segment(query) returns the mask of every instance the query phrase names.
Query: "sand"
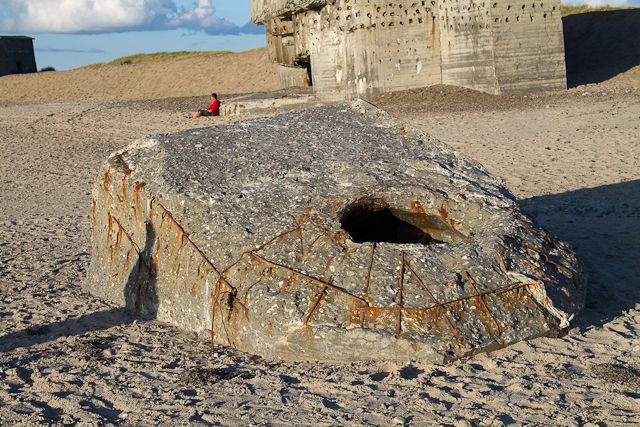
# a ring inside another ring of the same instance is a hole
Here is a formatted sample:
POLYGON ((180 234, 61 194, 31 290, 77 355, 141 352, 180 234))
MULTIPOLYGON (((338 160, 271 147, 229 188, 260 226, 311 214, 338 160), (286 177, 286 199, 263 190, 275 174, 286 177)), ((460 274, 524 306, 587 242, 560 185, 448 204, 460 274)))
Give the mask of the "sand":
POLYGON ((491 96, 444 86, 378 97, 370 101, 417 125, 502 177, 530 214, 547 229, 574 246, 589 276, 589 296, 581 327, 562 339, 540 339, 444 366, 382 363, 335 365, 271 362, 224 347, 212 348, 207 340, 156 321, 141 321, 80 291, 89 261, 89 211, 93 178, 109 153, 146 134, 170 132, 232 120, 227 118, 190 119, 188 111, 207 102, 206 94, 214 89, 224 94, 274 89, 263 72, 270 67, 258 50, 254 74, 246 70, 247 63, 240 55, 218 58, 235 82, 195 85, 192 80, 195 62, 135 66, 136 77, 130 77, 128 66, 112 67, 108 79, 98 79, 86 70, 0 78, 0 352, 0 425, 25 425, 58 423, 144 425, 220 424, 225 425, 494 425, 630 425, 638 422, 640 402, 640 91, 626 80, 576 88, 564 93, 511 96, 491 96), (152 78, 161 70, 172 70, 172 88, 161 88, 152 78))

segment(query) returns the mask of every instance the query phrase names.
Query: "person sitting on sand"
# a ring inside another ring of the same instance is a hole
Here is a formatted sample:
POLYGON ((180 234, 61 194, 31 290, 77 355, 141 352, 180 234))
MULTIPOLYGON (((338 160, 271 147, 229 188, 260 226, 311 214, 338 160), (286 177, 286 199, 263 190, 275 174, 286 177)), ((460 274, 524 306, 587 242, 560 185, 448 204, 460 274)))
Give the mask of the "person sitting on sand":
POLYGON ((193 117, 196 118, 203 116, 220 116, 220 102, 216 93, 211 93, 211 103, 209 107, 205 110, 198 110, 193 113, 193 117))

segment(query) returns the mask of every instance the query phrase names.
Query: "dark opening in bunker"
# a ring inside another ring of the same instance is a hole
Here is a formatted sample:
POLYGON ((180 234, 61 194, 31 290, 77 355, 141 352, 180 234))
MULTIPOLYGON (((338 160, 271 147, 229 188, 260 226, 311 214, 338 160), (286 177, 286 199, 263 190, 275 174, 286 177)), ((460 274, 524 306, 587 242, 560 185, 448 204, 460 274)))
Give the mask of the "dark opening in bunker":
POLYGON ((308 86, 313 86, 312 72, 310 60, 298 60, 297 62, 296 60, 296 65, 302 68, 305 68, 307 73, 307 80, 308 86))
POLYGON ((382 199, 367 198, 358 200, 344 209, 341 214, 340 221, 343 230, 347 231, 355 243, 373 242, 381 242, 405 244, 418 244, 449 243, 463 240, 465 236, 453 229, 439 217, 421 212, 413 212, 392 208, 382 199))

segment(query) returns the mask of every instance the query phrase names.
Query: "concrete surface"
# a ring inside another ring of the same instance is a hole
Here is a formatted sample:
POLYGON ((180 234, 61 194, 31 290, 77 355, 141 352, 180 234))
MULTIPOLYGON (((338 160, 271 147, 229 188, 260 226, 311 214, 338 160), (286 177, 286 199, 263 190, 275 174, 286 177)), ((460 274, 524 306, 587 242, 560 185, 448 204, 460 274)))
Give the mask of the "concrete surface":
POLYGON ((312 1, 252 0, 252 20, 265 25, 269 55, 273 62, 289 66, 310 66, 315 95, 324 100, 338 100, 421 87, 442 83, 470 88, 494 94, 529 91, 566 89, 563 31, 559 0, 523 4, 510 0, 490 2, 440 0, 413 2, 406 1, 358 0, 312 1))

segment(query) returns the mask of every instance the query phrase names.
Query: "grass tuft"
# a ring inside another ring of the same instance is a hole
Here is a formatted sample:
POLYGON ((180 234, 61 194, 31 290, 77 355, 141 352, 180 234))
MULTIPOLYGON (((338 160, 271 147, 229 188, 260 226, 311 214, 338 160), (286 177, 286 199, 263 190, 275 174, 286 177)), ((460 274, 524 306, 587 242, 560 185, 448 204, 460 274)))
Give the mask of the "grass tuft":
POLYGON ((566 16, 584 13, 595 12, 609 11, 618 10, 622 10, 635 9, 635 7, 619 7, 605 6, 593 7, 586 5, 571 5, 561 4, 561 12, 562 16, 566 16))
POLYGON ((211 55, 232 53, 232 51, 179 51, 177 52, 169 52, 147 53, 136 54, 117 58, 111 61, 88 65, 82 68, 93 68, 105 66, 138 64, 145 63, 157 62, 180 59, 211 55))

